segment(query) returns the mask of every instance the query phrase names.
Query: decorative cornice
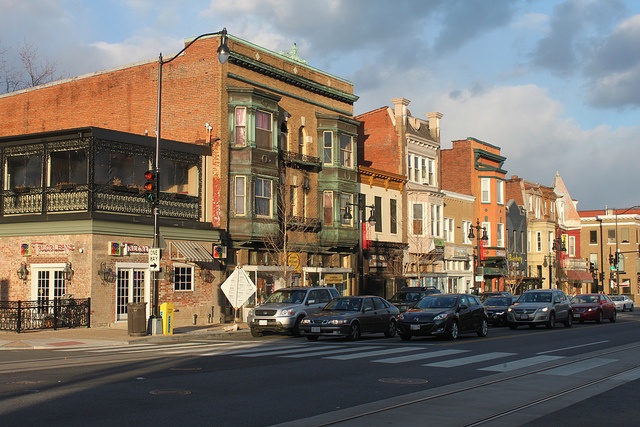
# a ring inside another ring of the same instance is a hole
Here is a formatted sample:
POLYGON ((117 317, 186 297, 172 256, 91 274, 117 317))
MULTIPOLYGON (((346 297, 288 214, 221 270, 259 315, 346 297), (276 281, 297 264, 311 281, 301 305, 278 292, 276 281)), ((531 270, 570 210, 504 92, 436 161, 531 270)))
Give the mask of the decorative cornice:
POLYGON ((261 74, 314 93, 352 105, 358 100, 358 96, 323 85, 308 79, 258 61, 237 53, 232 52, 229 59, 229 62, 241 67, 261 74))

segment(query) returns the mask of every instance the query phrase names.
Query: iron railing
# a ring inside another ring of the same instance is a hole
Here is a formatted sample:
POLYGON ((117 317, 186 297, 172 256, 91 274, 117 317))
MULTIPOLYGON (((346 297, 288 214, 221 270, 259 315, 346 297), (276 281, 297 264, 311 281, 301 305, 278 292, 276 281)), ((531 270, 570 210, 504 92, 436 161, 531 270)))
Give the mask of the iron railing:
POLYGON ((86 327, 90 326, 91 299, 55 298, 35 301, 0 301, 0 330, 20 332, 29 330, 86 327))

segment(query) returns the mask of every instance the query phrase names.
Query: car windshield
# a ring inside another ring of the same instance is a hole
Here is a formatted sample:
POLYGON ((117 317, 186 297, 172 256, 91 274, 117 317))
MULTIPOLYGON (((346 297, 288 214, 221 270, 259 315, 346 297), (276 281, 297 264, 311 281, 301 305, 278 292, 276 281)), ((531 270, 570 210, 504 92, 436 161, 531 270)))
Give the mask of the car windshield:
POLYGON ((487 298, 484 302, 484 305, 489 306, 506 306, 511 305, 511 298, 505 297, 489 297, 491 298, 487 298))
POLYGON ((296 289, 282 289, 276 291, 269 296, 265 301, 265 303, 290 303, 301 304, 304 300, 306 294, 306 290, 296 289))
POLYGON ((571 299, 571 303, 577 303, 575 304, 582 303, 596 303, 598 302, 598 298, 597 296, 589 295, 579 295, 575 296, 571 299))
POLYGON ((457 297, 455 296, 438 297, 432 296, 427 296, 420 301, 416 306, 418 308, 452 308, 456 306, 457 302, 457 297))
POLYGON ((518 303, 550 303, 552 300, 552 296, 551 292, 532 292, 530 293, 525 293, 519 298, 518 303))
POLYGON ((625 297, 621 296, 611 296, 610 298, 614 301, 624 301, 625 299, 625 297))
POLYGON ((390 302, 398 303, 403 302, 410 302, 412 303, 418 301, 421 297, 423 293, 414 291, 408 291, 406 292, 399 292, 394 295, 390 300, 390 302))
POLYGON ((362 306, 362 298, 352 297, 348 297, 346 298, 336 298, 329 302, 323 309, 327 311, 360 311, 362 306))

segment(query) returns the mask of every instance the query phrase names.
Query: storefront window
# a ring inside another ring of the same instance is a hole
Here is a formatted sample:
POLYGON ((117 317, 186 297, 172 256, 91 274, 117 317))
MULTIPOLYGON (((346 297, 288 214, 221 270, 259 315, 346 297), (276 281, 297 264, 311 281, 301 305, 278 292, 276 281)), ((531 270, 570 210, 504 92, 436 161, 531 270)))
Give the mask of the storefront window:
POLYGON ((55 151, 50 154, 49 159, 49 186, 54 186, 67 183, 72 184, 87 184, 87 155, 86 150, 82 149, 74 150, 55 151))
POLYGON ((42 186, 42 155, 39 153, 24 155, 17 155, 8 157, 6 162, 5 189, 10 189, 22 187, 35 188, 42 186))

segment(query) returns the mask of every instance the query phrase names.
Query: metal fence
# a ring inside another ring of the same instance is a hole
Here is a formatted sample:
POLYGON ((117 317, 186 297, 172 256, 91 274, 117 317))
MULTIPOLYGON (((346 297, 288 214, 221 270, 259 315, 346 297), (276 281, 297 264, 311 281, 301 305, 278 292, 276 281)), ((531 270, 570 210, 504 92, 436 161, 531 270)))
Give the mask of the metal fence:
POLYGON ((34 301, 0 301, 0 330, 20 332, 29 330, 83 327, 89 327, 91 303, 90 298, 78 299, 64 297, 62 298, 45 299, 34 301))

